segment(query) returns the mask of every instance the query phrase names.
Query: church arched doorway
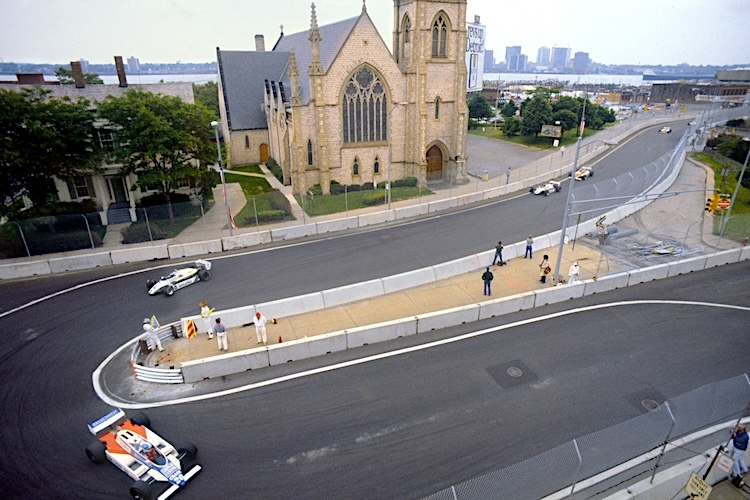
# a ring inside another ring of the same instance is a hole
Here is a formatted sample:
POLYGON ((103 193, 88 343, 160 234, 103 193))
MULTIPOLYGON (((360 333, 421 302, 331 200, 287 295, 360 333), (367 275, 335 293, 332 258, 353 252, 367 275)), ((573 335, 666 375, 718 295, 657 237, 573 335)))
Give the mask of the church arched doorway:
POLYGON ((264 143, 261 143, 259 149, 260 159, 260 163, 265 163, 268 159, 268 145, 264 143))
POLYGON ((426 181, 441 181, 443 178, 443 155, 441 149, 436 145, 431 146, 426 153, 427 166, 426 171, 426 181))

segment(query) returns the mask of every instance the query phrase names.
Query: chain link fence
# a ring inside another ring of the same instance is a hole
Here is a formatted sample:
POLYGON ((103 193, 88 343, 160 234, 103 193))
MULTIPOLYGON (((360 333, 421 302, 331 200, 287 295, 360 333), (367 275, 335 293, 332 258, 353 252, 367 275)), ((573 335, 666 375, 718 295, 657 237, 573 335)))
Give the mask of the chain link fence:
POLYGON ((489 499, 522 500, 543 498, 558 493, 565 497, 574 499, 592 498, 596 494, 610 495, 624 488, 624 484, 649 477, 658 469, 703 454, 706 448, 726 443, 732 424, 727 427, 727 432, 718 432, 709 443, 702 443, 691 451, 684 446, 671 446, 677 440, 717 424, 734 421, 749 414, 750 384, 747 373, 733 378, 710 384, 668 400, 661 404, 645 402, 646 413, 622 423, 579 438, 524 461, 447 488, 427 497, 426 500, 485 500, 489 499), (626 463, 649 452, 653 452, 651 456, 619 472, 619 476, 608 478, 606 486, 598 486, 596 492, 589 491, 593 486, 587 489, 580 483, 586 479, 626 463))

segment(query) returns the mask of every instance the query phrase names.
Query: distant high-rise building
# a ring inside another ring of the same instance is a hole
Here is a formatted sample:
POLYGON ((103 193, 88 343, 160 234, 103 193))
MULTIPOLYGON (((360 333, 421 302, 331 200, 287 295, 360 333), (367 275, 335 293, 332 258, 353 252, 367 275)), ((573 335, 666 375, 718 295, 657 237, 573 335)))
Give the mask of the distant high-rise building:
POLYGON ((511 66, 511 61, 513 58, 513 56, 517 56, 521 54, 521 46, 506 46, 505 55, 505 59, 506 69, 513 71, 514 70, 511 66))
POLYGON ((131 73, 136 73, 140 72, 140 66, 139 59, 132 56, 131 57, 127 59, 128 71, 131 73))
POLYGON ((486 72, 494 72, 495 70, 494 51, 485 49, 484 70, 486 72))
POLYGON ((573 59, 573 68, 576 73, 585 73, 588 71, 591 61, 589 57, 589 53, 581 52, 576 52, 573 59))
POLYGON ((551 66, 556 69, 563 69, 569 66, 569 64, 571 49, 569 48, 553 47, 551 53, 551 66))
POLYGON ((536 64, 539 66, 550 66, 550 58, 551 52, 549 47, 540 47, 538 50, 536 64))
POLYGON ((528 56, 521 54, 517 54, 515 55, 511 55, 509 60, 507 62, 507 71, 521 72, 526 71, 527 66, 528 62, 528 56))
POLYGON ((87 73, 88 73, 89 61, 84 59, 80 59, 79 61, 81 65, 81 69, 84 74, 87 73))

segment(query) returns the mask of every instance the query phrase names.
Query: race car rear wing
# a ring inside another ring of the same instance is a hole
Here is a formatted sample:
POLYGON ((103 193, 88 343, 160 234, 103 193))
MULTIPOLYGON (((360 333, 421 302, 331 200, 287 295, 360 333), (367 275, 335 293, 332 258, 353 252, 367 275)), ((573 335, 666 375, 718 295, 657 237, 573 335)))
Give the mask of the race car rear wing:
POLYGON ((123 410, 116 408, 88 425, 88 428, 91 433, 96 436, 103 430, 108 428, 120 420, 126 418, 123 410))

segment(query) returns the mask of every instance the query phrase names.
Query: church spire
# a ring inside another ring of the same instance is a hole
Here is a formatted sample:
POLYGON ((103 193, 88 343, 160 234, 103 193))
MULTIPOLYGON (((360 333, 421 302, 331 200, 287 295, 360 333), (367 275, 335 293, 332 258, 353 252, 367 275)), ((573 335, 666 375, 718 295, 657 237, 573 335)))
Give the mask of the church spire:
POLYGON ((294 49, 290 50, 288 74, 290 78, 291 91, 291 95, 290 102, 293 106, 300 105, 300 101, 298 79, 299 74, 295 56, 294 49))
POLYGON ((322 65, 320 59, 320 42, 322 38, 319 31, 314 3, 312 3, 311 8, 312 12, 311 17, 311 27, 308 39, 311 44, 311 63, 308 69, 308 75, 322 75, 323 73, 322 65))

